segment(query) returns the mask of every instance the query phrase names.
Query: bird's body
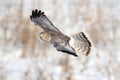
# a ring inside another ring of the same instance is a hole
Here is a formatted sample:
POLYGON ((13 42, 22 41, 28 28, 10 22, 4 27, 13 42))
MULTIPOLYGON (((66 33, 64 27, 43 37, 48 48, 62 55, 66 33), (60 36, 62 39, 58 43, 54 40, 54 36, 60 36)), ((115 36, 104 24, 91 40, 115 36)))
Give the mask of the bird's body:
POLYGON ((73 48, 69 45, 70 37, 67 36, 63 34, 55 32, 57 33, 53 34, 48 34, 45 32, 41 32, 39 36, 40 36, 40 39, 49 43, 53 44, 54 48, 55 46, 57 50, 60 51, 67 53, 72 55, 77 56, 73 48), (58 37, 58 35, 59 35, 59 36, 58 37), (68 49, 68 50, 67 51, 67 49, 68 49))
POLYGON ((40 39, 41 39, 49 43, 53 44, 54 48, 55 46, 57 50, 62 52, 70 54, 75 56, 79 56, 75 53, 78 52, 84 52, 85 55, 88 55, 89 54, 91 45, 89 41, 84 34, 85 33, 77 34, 73 35, 72 37, 74 38, 75 42, 73 46, 73 48, 69 43, 71 39, 69 36, 63 34, 60 30, 56 28, 53 24, 44 14, 44 12, 40 12, 42 11, 35 9, 37 10, 33 10, 32 13, 32 15, 30 17, 31 21, 32 21, 36 24, 40 26, 44 31, 45 32, 41 32, 39 35, 40 39))

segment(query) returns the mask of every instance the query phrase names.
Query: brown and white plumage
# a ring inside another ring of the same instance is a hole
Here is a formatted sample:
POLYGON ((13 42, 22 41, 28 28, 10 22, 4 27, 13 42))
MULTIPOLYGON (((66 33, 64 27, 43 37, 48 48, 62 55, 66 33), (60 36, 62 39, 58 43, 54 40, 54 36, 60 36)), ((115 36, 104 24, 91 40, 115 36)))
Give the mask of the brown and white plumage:
POLYGON ((53 23, 48 19, 44 13, 45 12, 42 12, 39 10, 36 9, 32 11, 32 15, 30 15, 30 17, 31 21, 40 26, 44 31, 45 32, 42 32, 39 34, 40 38, 41 39, 50 43, 53 44, 54 48, 55 46, 57 50, 63 52, 76 56, 79 56, 75 53, 82 53, 87 55, 89 54, 91 45, 89 41, 84 34, 85 33, 82 33, 76 34, 72 36, 74 40, 74 44, 72 47, 69 43, 69 41, 72 39, 66 35, 65 35, 53 25, 53 23))
POLYGON ((90 53, 91 47, 91 43, 90 42, 83 32, 79 32, 81 33, 78 33, 74 35, 72 35, 73 40, 74 38, 74 42, 73 46, 76 51, 76 52, 80 54, 81 53, 85 55, 88 55, 90 53))

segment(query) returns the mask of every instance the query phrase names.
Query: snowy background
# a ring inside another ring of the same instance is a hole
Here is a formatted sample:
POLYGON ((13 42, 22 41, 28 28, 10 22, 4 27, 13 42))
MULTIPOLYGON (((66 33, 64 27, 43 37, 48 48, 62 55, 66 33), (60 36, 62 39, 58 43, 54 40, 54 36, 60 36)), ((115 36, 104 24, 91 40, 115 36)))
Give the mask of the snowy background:
POLYGON ((0 0, 0 80, 120 80, 120 24, 120 0, 0 0), (59 52, 51 45, 44 42, 40 40, 38 36, 42 29, 33 24, 28 17, 33 9, 40 9, 45 12, 45 13, 56 26, 59 29, 64 33, 68 35, 83 31, 92 43, 92 48, 91 52, 89 56, 85 56, 81 55, 77 58, 73 56, 59 52))

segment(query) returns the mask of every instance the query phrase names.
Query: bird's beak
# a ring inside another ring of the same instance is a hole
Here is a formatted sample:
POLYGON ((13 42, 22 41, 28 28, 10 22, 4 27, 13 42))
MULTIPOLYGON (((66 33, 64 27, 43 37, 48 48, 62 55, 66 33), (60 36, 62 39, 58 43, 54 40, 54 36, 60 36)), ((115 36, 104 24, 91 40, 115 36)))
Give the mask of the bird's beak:
POLYGON ((74 49, 69 45, 69 44, 65 46, 63 52, 65 52, 69 54, 73 55, 77 57, 79 55, 76 54, 74 49))

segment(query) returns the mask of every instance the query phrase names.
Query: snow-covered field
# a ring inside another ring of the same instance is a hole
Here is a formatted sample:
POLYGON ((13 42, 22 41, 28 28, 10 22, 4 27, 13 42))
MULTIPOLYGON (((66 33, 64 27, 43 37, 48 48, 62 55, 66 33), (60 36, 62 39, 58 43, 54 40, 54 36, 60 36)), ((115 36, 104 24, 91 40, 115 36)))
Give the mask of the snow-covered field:
POLYGON ((5 0, 0 2, 0 57, 0 80, 120 80, 120 41, 120 0, 18 0, 20 1, 14 0, 5 0), (81 54, 80 54, 78 58, 77 58, 73 56, 56 51, 56 49, 51 45, 44 42, 40 40, 38 36, 41 29, 35 25, 31 22, 30 23, 29 16, 30 14, 32 9, 37 9, 35 8, 43 10, 45 13, 52 21, 56 26, 58 28, 66 34, 69 35, 82 31, 86 33, 87 37, 89 38, 92 43, 92 47, 91 52, 88 57, 81 54))

